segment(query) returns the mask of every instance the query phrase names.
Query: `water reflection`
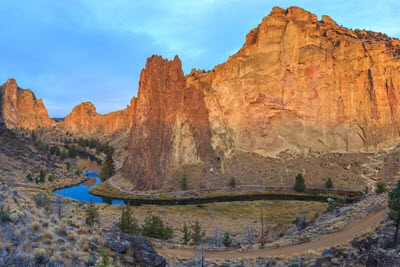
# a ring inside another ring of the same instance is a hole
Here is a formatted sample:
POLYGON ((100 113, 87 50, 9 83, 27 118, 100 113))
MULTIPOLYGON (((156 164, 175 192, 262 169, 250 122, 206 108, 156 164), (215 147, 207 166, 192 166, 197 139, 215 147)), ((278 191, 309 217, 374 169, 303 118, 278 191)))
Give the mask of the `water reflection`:
POLYGON ((89 193, 89 189, 101 183, 101 181, 96 172, 83 171, 82 173, 91 179, 79 185, 68 188, 57 190, 52 193, 65 197, 68 197, 76 200, 81 201, 89 202, 91 197, 94 203, 103 203, 113 205, 125 205, 124 201, 120 200, 115 200, 110 198, 102 197, 95 196, 89 193))

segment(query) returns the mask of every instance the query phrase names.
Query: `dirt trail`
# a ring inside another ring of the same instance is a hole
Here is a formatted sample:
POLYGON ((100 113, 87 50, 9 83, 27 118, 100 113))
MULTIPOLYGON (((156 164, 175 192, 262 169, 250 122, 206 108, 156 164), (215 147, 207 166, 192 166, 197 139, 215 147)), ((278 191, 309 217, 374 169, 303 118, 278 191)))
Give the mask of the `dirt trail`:
MULTIPOLYGON (((211 251, 206 253, 206 259, 224 259, 229 260, 242 258, 272 257, 277 256, 291 256, 305 253, 310 250, 317 251, 334 246, 353 239, 367 231, 377 226, 381 221, 387 217, 387 210, 385 209, 368 215, 362 219, 348 224, 341 231, 326 235, 308 242, 284 247, 278 248, 267 248, 260 250, 238 251, 211 251)), ((194 258, 194 250, 182 248, 175 249, 165 248, 156 248, 159 255, 181 258, 194 258)))

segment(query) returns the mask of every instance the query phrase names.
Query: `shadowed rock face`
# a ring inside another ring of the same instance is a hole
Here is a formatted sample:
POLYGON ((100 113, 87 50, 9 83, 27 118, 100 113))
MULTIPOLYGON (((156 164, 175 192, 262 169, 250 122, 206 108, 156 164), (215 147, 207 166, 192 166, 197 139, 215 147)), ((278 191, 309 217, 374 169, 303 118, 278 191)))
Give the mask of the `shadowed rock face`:
POLYGON ((8 128, 22 127, 28 129, 34 129, 54 123, 50 118, 46 109, 41 99, 37 100, 33 92, 28 89, 22 89, 17 86, 15 79, 9 79, 6 83, 0 86, 0 121, 3 121, 8 128))
POLYGON ((225 63, 217 66, 211 72, 193 71, 184 78, 179 59, 168 61, 156 56, 150 57, 141 75, 137 103, 133 112, 129 156, 123 164, 122 175, 133 183, 136 189, 156 189, 162 187, 167 171, 184 165, 219 160, 222 164, 239 152, 249 152, 263 156, 274 155, 287 149, 297 151, 373 151, 398 144, 399 136, 400 61, 398 57, 399 41, 388 38, 381 38, 376 34, 370 38, 359 38, 359 33, 339 26, 329 16, 323 16, 320 22, 314 14, 297 7, 282 9, 276 6, 269 16, 263 19, 262 23, 248 34, 244 46, 225 63))
POLYGON ((139 189, 156 189, 161 187, 165 176, 169 168, 180 166, 186 163, 194 163, 209 160, 213 157, 209 130, 207 110, 204 101, 204 94, 194 87, 186 88, 186 81, 181 66, 181 62, 177 56, 172 62, 157 56, 153 56, 147 60, 146 67, 141 73, 137 102, 134 113, 130 139, 129 154, 123 165, 122 172, 124 177, 128 179, 139 189))

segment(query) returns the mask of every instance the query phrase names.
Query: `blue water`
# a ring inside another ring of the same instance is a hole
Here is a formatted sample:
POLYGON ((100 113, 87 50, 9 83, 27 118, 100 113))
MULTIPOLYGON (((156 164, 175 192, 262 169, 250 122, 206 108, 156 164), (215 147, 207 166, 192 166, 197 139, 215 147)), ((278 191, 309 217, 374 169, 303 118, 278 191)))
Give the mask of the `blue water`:
POLYGON ((92 198, 93 202, 98 203, 104 203, 112 205, 125 205, 124 201, 120 200, 115 200, 110 198, 100 197, 93 195, 88 192, 90 188, 91 188, 101 183, 101 181, 97 174, 97 172, 88 172, 84 171, 83 174, 87 176, 88 178, 92 179, 96 179, 95 185, 91 186, 87 186, 83 184, 82 184, 68 188, 66 188, 54 191, 53 193, 65 197, 67 197, 80 201, 90 202, 90 198, 92 198))

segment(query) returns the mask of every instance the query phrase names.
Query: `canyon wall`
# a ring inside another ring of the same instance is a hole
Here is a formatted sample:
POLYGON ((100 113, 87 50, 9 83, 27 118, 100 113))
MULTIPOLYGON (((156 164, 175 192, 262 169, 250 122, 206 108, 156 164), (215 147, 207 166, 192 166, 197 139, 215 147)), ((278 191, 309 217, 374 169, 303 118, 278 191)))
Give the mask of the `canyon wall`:
POLYGON ((50 118, 46 109, 41 99, 37 100, 33 92, 29 89, 22 89, 17 86, 15 79, 8 79, 6 83, 0 86, 0 121, 5 123, 8 128, 13 128, 20 127, 28 129, 35 129, 39 127, 49 126, 55 122, 50 118))
POLYGON ((64 130, 83 136, 89 137, 94 135, 98 136, 109 135, 119 131, 129 131, 132 120, 133 112, 136 98, 134 97, 131 101, 131 105, 128 105, 126 109, 109 113, 104 115, 97 113, 96 109, 91 102, 84 102, 74 107, 71 113, 67 115, 62 125, 64 130))
POLYGON ((158 189, 162 187, 170 170, 188 165, 209 163, 222 168, 237 154, 248 153, 263 157, 275 155, 283 151, 372 151, 397 145, 399 141, 399 102, 400 78, 399 41, 381 35, 351 30, 340 26, 328 16, 323 16, 320 22, 314 14, 297 7, 285 9, 275 7, 269 16, 263 19, 261 24, 247 35, 245 45, 226 62, 207 72, 194 70, 184 78, 179 58, 170 61, 154 56, 149 58, 141 74, 137 102, 132 120, 129 154, 123 165, 121 176, 132 182, 135 189, 158 189))

